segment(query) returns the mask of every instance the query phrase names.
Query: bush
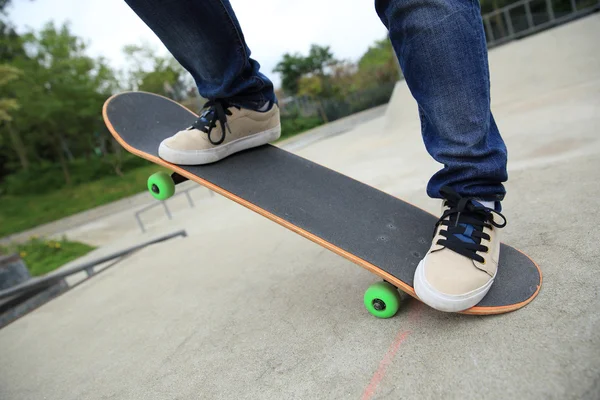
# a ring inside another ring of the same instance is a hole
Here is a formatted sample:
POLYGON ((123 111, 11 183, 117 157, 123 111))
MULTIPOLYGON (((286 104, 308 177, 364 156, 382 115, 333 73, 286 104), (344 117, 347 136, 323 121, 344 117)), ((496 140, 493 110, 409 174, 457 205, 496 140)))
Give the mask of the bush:
POLYGON ((283 115, 285 116, 281 116, 281 125, 282 131, 281 138, 287 138, 311 129, 323 124, 321 118, 314 116, 309 117, 305 117, 297 115, 293 115, 287 116, 283 115))
MULTIPOLYGON (((10 175, 6 177, 1 187, 1 193, 13 195, 41 194, 51 192, 66 186, 66 184, 61 166, 58 164, 48 164, 33 165, 28 171, 21 171, 10 175)), ((97 180, 109 176, 117 176, 114 167, 117 160, 113 155, 100 158, 82 159, 76 160, 68 164, 69 171, 71 176, 72 184, 76 185, 97 180)), ((127 154, 123 156, 121 164, 121 171, 127 171, 150 164, 149 162, 133 155, 127 154)))
POLYGON ((350 94, 343 99, 330 99, 323 101, 325 112, 329 120, 333 121, 370 108, 385 104, 389 101, 394 88, 395 82, 355 92, 350 94))

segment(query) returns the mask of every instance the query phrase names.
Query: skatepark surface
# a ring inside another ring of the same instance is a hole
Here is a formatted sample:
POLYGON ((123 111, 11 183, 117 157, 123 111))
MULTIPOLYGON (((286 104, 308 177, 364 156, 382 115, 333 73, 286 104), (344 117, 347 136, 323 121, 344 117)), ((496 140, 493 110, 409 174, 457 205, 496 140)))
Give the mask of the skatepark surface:
MULTIPOLYGON (((173 219, 169 221, 159 207, 144 216, 148 233, 141 234, 130 208, 65 231, 70 238, 103 245, 87 259, 145 240, 149 236, 185 228, 189 236, 144 248, 92 279, 0 330, 0 399, 364 399, 600 399, 600 274, 600 230, 600 134, 600 15, 596 14, 490 51, 492 109, 509 151, 509 180, 503 209, 508 221, 502 240, 524 251, 539 264, 545 278, 539 297, 526 307, 510 314, 480 317, 441 313, 407 297, 396 317, 382 321, 368 314, 361 301, 365 289, 377 280, 374 275, 327 250, 220 196, 210 196, 205 188, 191 190, 196 207, 190 208, 183 196, 172 200, 173 219)), ((439 202, 426 197, 425 187, 430 176, 441 167, 427 155, 422 142, 416 106, 404 82, 399 82, 384 112, 373 112, 349 131, 309 133, 280 145, 289 150, 438 214, 439 202)))

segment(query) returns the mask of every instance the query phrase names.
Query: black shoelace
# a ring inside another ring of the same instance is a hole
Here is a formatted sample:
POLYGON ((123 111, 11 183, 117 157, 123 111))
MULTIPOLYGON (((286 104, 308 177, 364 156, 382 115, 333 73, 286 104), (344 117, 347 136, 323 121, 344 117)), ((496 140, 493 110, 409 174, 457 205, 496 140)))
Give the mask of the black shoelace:
POLYGON ((231 111, 228 109, 232 107, 240 108, 222 100, 215 99, 217 100, 210 100, 205 103, 203 107, 205 110, 197 120, 192 125, 190 129, 194 128, 207 133, 209 142, 214 145, 218 145, 224 142, 226 136, 226 132, 230 129, 227 123, 227 116, 232 115, 231 111), (221 136, 219 140, 215 141, 213 140, 211 135, 212 131, 219 122, 221 129, 221 136))
POLYGON ((481 244, 481 239, 490 240, 490 236, 483 232, 484 227, 490 228, 493 226, 497 228, 503 228, 506 224, 506 218, 500 213, 473 202, 471 199, 462 197, 452 189, 448 187, 445 187, 440 190, 440 194, 445 198, 446 203, 449 207, 440 218, 436 224, 435 231, 439 225, 443 225, 448 228, 440 233, 445 239, 439 239, 437 243, 457 253, 481 263, 485 263, 484 258, 476 252, 488 252, 489 250, 487 246, 481 244), (493 214, 495 213, 503 219, 503 223, 499 224, 494 221, 493 214))

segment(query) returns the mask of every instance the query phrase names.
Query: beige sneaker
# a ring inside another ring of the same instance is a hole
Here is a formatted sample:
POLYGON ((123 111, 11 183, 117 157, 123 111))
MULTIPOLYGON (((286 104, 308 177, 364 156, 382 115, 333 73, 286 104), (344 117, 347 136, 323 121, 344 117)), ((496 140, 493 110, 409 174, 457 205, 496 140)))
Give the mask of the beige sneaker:
POLYGON ((442 215, 437 224, 432 246, 417 268, 414 278, 414 286, 416 294, 423 302, 440 311, 455 312, 466 310, 478 304, 491 288, 497 272, 500 250, 499 229, 506 225, 506 219, 502 214, 471 199, 462 198, 450 188, 443 188, 441 193, 445 199, 442 203, 442 215))
POLYGON ((158 152, 161 158, 171 163, 183 165, 196 165, 216 162, 230 155, 243 150, 263 145, 278 139, 281 131, 278 105, 273 104, 269 110, 262 112, 236 107, 222 101, 209 101, 204 106, 205 110, 197 121, 190 127, 165 140, 160 144, 158 152))

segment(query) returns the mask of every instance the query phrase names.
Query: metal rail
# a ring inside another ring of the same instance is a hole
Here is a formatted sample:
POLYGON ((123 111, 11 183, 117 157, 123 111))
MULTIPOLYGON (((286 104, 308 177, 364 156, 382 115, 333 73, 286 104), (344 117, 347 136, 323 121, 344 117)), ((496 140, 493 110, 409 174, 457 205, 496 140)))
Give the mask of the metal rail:
MULTIPOLYGON (((134 216, 140 229, 142 233, 146 232, 145 226, 141 218, 141 214, 142 214, 153 208, 162 206, 167 217, 170 221, 172 218, 172 214, 167 202, 168 201, 157 201, 150 204, 135 212, 134 216)), ((182 190, 178 190, 176 194, 172 196, 169 200, 182 195, 185 195, 188 201, 190 208, 195 207, 195 203, 189 193, 191 191, 200 187, 202 187, 198 185, 182 190)), ((214 193, 209 189, 210 196, 213 197, 214 193)))
POLYGON ((85 271, 88 279, 93 276, 98 272, 94 270, 94 267, 105 262, 128 255, 147 246, 168 240, 178 236, 187 237, 186 230, 181 230, 176 232, 161 236, 134 246, 83 264, 38 278, 32 278, 23 283, 6 290, 0 291, 0 300, 2 299, 37 291, 51 286, 59 282, 69 276, 80 272, 85 271))
POLYGON ((504 7, 485 14, 482 16, 489 48, 503 44, 573 20, 600 10, 600 0, 590 1, 586 5, 580 6, 576 0, 570 0, 571 10, 559 16, 555 9, 553 0, 521 0, 504 7), (543 2, 545 6, 544 9, 532 11, 532 5, 539 7, 543 2))

